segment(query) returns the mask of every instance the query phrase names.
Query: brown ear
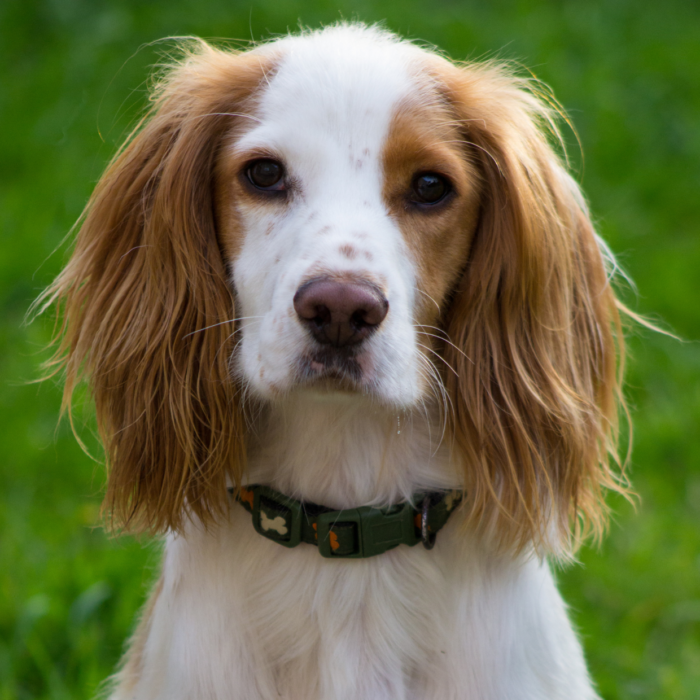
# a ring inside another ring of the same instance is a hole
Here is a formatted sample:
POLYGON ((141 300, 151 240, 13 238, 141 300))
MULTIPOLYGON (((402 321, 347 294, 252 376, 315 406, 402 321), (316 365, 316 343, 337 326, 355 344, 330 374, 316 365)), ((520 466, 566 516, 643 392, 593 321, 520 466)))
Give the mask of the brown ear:
POLYGON ((239 482, 244 460, 243 423, 229 366, 235 318, 234 303, 217 237, 213 177, 220 144, 236 123, 236 112, 244 112, 264 73, 263 58, 256 54, 236 55, 211 48, 202 42, 155 87, 152 109, 114 159, 97 186, 86 209, 71 260, 44 296, 47 304, 54 302, 63 312, 59 348, 52 365, 66 367, 65 404, 82 376, 89 378, 109 470, 105 507, 112 524, 132 530, 160 531, 181 528, 188 514, 209 522, 225 502, 227 476, 234 485, 239 482))
POLYGON ((487 66, 459 68, 451 66, 442 70, 448 101, 457 112, 472 159, 478 164, 482 179, 482 211, 469 258, 446 321, 446 331, 456 347, 446 346, 446 359, 458 373, 445 377, 454 407, 454 437, 465 458, 466 482, 474 520, 488 525, 501 545, 522 548, 531 542, 564 551, 592 529, 598 535, 606 522, 603 488, 624 490, 609 463, 616 459, 617 415, 620 392, 617 357, 622 343, 616 303, 599 245, 578 187, 564 169, 543 132, 551 122, 550 110, 501 67, 487 66))

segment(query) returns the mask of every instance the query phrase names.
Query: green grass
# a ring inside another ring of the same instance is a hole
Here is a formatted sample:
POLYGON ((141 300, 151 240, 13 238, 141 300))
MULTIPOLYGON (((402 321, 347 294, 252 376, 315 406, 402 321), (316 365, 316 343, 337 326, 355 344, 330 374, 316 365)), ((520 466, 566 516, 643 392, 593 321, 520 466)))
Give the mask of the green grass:
MULTIPOLYGON (((60 392, 56 384, 33 385, 50 331, 49 322, 21 325, 28 305, 65 262, 67 245, 52 254, 78 216, 104 166, 143 104, 145 79, 159 53, 144 43, 172 34, 257 39, 305 24, 313 27, 342 17, 385 22, 389 28, 439 45, 456 58, 499 57, 517 59, 551 85, 568 111, 583 143, 584 161, 570 138, 573 165, 589 197, 600 229, 639 288, 629 300, 635 309, 661 319, 688 342, 639 331, 632 334, 628 392, 636 431, 631 475, 642 500, 636 512, 627 503, 615 501, 616 519, 601 550, 583 550, 580 564, 558 574, 583 638, 590 666, 605 698, 700 699, 700 290, 700 6, 691 0, 651 4, 625 0, 518 2, 384 0, 356 2, 264 0, 253 5, 230 0, 172 0, 105 2, 82 0, 4 0, 0 7, 0 399, 0 700, 90 698, 115 665, 158 563, 157 545, 126 538, 110 541, 98 526, 102 470, 79 450, 65 423, 56 428, 60 392)), ((85 437, 98 454, 87 410, 85 437)))

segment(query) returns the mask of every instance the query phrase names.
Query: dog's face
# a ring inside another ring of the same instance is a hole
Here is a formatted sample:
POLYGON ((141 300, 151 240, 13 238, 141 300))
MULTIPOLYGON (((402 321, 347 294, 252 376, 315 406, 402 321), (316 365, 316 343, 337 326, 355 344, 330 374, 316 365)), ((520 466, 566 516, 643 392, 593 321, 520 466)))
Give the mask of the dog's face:
POLYGON ((451 113, 427 75, 425 56, 413 46, 358 33, 286 39, 277 45, 273 71, 261 86, 246 129, 227 142, 219 175, 218 205, 222 244, 236 292, 240 334, 234 361, 242 377, 260 397, 275 400, 294 390, 357 391, 387 404, 414 405, 429 390, 432 344, 446 296, 464 264, 479 210, 479 176, 451 113))
POLYGON ((198 44, 155 87, 152 110, 108 168, 90 200, 70 262, 43 298, 65 310, 55 364, 66 368, 66 399, 82 376, 89 377, 110 468, 107 506, 118 521, 134 528, 179 529, 190 512, 206 523, 227 507, 226 482, 241 483, 245 465, 247 428, 241 404, 251 398, 273 403, 296 391, 365 396, 390 410, 425 408, 430 391, 443 398, 454 461, 462 465, 466 513, 473 523, 490 523, 503 545, 522 546, 557 533, 563 541, 581 515, 599 529, 604 519, 601 490, 618 486, 607 456, 614 448, 619 383, 616 374, 617 308, 598 243, 580 192, 548 142, 546 128, 555 126, 550 108, 500 65, 457 65, 377 29, 345 25, 276 41, 239 55, 198 44))

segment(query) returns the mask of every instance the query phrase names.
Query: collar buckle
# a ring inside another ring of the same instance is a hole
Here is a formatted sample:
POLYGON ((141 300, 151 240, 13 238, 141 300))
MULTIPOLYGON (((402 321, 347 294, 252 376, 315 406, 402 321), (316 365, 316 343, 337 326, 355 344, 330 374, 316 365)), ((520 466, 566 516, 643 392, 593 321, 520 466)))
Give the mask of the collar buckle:
POLYGON ((402 503, 390 507, 380 508, 365 506, 350 510, 336 511, 320 514, 317 518, 317 527, 318 545, 321 555, 328 558, 364 558, 380 554, 403 543, 413 547, 420 540, 415 523, 415 510, 410 503, 402 503))

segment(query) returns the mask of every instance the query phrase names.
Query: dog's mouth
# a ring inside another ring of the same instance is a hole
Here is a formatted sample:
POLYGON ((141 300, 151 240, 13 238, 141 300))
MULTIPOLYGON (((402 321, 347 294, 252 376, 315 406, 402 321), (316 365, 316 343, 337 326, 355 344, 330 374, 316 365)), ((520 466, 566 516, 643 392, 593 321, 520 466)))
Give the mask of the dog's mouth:
POLYGON ((331 390, 351 391, 355 392, 362 389, 362 382, 364 374, 362 365, 356 353, 351 350, 341 350, 334 348, 322 348, 302 357, 299 362, 297 376, 298 382, 306 386, 331 390))

